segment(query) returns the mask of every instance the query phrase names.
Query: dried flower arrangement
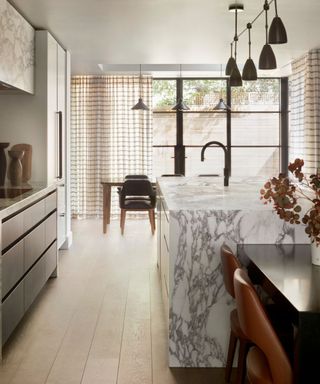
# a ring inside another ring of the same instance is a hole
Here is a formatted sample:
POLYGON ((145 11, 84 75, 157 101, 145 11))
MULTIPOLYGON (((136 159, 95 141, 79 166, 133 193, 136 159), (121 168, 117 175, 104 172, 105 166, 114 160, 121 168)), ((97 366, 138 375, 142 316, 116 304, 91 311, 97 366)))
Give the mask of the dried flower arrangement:
POLYGON ((292 224, 300 224, 301 222, 306 225, 305 231, 311 239, 312 243, 314 242, 320 246, 320 174, 314 174, 306 177, 302 171, 304 163, 303 159, 295 159, 295 162, 289 164, 288 169, 297 180, 296 182, 291 181, 289 178, 282 174, 277 177, 273 177, 266 182, 263 189, 260 190, 261 198, 264 202, 264 204, 273 203, 276 212, 280 218, 292 224), (301 220, 302 208, 299 202, 300 198, 309 202, 308 208, 301 220))

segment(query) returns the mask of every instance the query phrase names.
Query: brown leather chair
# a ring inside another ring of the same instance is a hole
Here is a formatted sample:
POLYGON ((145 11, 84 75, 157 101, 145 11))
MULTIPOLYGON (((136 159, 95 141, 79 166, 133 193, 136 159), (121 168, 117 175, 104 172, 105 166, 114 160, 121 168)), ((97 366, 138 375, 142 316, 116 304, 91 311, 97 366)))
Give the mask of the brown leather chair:
POLYGON ((291 365, 283 347, 275 331, 255 290, 248 277, 247 273, 242 269, 237 269, 234 274, 234 287, 238 314, 241 328, 246 336, 255 346, 251 347, 247 355, 247 359, 246 363, 248 380, 250 384, 293 384, 293 375, 291 365))
MULTIPOLYGON (((230 334, 225 376, 225 381, 230 382, 232 368, 237 342, 239 339, 239 350, 237 374, 237 383, 240 384, 245 382, 246 365, 246 356, 250 346, 251 345, 249 341, 242 331, 239 322, 237 310, 235 309, 230 312, 230 334)), ((227 291, 234 299, 235 297, 233 276, 236 269, 241 268, 240 263, 228 246, 224 244, 221 248, 221 262, 224 284, 227 291)))
POLYGON ((121 210, 120 225, 122 234, 124 233, 125 221, 127 211, 148 211, 152 234, 154 234, 155 228, 155 214, 156 194, 152 186, 151 182, 147 179, 142 178, 140 179, 126 179, 123 186, 119 192, 119 202, 121 210))

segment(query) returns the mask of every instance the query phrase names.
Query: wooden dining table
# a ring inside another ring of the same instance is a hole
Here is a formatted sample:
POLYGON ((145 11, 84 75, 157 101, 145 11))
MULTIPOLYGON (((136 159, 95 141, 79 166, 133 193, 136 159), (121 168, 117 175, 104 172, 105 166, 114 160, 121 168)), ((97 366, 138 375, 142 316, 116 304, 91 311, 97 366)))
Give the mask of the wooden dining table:
MULTIPOLYGON (((107 225, 110 224, 111 208, 111 195, 112 187, 119 187, 123 186, 124 180, 123 178, 115 178, 109 177, 111 178, 106 178, 101 180, 101 184, 103 188, 103 234, 107 233, 107 225)), ((152 185, 155 186, 155 182, 152 181, 152 185)))
POLYGON ((293 357, 294 383, 320 383, 320 370, 318 366, 320 353, 320 267, 311 264, 311 245, 301 244, 270 245, 252 244, 250 245, 238 245, 238 256, 242 263, 248 269, 248 273, 253 282, 262 286, 265 292, 289 314, 295 329, 295 335, 293 357))
POLYGON ((111 208, 111 193, 112 187, 120 187, 123 185, 124 181, 123 179, 115 178, 105 178, 107 179, 102 179, 101 183, 103 188, 103 233, 107 233, 107 225, 110 224, 111 208))

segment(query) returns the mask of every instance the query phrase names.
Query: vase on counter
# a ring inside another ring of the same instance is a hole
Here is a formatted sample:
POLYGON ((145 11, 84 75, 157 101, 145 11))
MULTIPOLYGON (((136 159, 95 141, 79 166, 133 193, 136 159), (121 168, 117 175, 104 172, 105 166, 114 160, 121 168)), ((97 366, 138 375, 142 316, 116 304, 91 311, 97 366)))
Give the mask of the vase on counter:
POLYGON ((9 150, 8 153, 11 159, 8 172, 8 177, 10 181, 12 186, 20 186, 22 183, 22 172, 23 172, 21 160, 22 159, 24 155, 24 151, 20 150, 9 150))
POLYGON ((7 162, 5 152, 5 147, 6 149, 9 145, 9 143, 0 143, 0 186, 4 186, 6 176, 7 166, 7 162))
POLYGON ((316 242, 312 242, 311 245, 311 257, 312 263, 313 265, 320 266, 320 245, 317 245, 316 242))

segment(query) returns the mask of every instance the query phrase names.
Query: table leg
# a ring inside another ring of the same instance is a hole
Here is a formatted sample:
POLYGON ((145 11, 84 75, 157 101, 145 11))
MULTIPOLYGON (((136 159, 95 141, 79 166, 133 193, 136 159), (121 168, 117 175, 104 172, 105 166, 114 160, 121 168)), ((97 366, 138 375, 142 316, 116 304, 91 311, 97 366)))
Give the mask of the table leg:
POLYGON ((107 224, 111 223, 110 222, 110 214, 111 186, 103 184, 103 233, 106 233, 107 231, 107 224))
POLYGON ((111 186, 108 186, 107 193, 107 224, 110 224, 111 208, 111 186))

